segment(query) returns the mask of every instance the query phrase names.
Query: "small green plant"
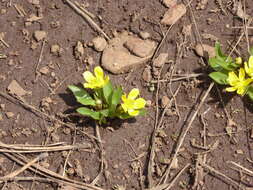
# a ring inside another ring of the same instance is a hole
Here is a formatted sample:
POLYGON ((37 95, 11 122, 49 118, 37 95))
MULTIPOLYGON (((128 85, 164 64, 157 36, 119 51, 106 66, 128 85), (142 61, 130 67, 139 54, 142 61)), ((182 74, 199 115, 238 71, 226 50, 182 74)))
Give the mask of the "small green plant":
POLYGON ((247 95, 249 96, 252 101, 253 99, 253 88, 252 84, 253 80, 253 49, 251 49, 250 54, 251 54, 248 60, 249 61, 244 61, 244 65, 243 62, 242 58, 238 57, 234 59, 232 57, 225 55, 222 51, 219 43, 216 43, 215 47, 215 51, 216 55, 215 57, 209 59, 209 63, 212 68, 213 68, 214 72, 212 72, 208 75, 217 83, 223 85, 230 85, 226 89, 227 92, 232 92, 236 91, 237 93, 238 94, 242 96, 247 95))
POLYGON ((105 76, 103 71, 101 67, 97 66, 94 70, 94 76, 90 71, 86 71, 82 74, 86 82, 82 85, 85 88, 80 87, 72 85, 67 86, 73 93, 77 101, 86 107, 81 107, 77 109, 77 112, 81 114, 92 118, 99 121, 99 123, 106 123, 107 118, 113 118, 117 117, 123 119, 131 118, 136 116, 145 114, 145 107, 146 101, 142 98, 138 98, 139 94, 139 89, 135 88, 130 91, 128 95, 124 93, 121 87, 114 87, 109 78, 109 76, 105 76), (89 94, 84 88, 93 90, 89 94))

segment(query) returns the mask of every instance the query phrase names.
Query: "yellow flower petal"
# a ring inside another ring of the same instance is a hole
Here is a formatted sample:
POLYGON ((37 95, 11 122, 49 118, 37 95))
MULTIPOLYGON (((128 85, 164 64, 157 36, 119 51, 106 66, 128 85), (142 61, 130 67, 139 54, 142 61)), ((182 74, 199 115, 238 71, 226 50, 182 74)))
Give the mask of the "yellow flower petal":
POLYGON ((131 109, 133 110, 128 110, 129 115, 132 116, 137 116, 139 114, 139 110, 137 110, 131 109))
POLYGON ((253 56, 250 56, 248 63, 250 68, 253 68, 253 56))
POLYGON ((88 82, 90 82, 95 79, 94 75, 89 71, 85 71, 83 74, 84 79, 88 82))
POLYGON ((239 80, 237 76, 234 72, 229 72, 228 77, 228 79, 227 79, 230 84, 235 82, 239 80))
POLYGON ((239 73, 239 80, 242 81, 244 80, 245 76, 245 70, 242 68, 240 68, 239 73))
POLYGON ((100 78, 103 79, 104 73, 101 67, 100 66, 96 66, 94 70, 94 75, 95 73, 96 78, 100 78))
POLYGON ((246 62, 244 62, 244 68, 247 74, 249 74, 249 70, 248 63, 246 62))
POLYGON ((128 95, 128 98, 134 100, 139 94, 139 89, 135 88, 131 90, 128 95))
POLYGON ((139 98, 135 100, 134 105, 134 109, 141 109, 145 107, 146 102, 143 98, 139 98))
POLYGON ((237 94, 242 95, 243 95, 246 89, 246 87, 242 86, 244 87, 239 87, 237 90, 237 94))
POLYGON ((232 92, 237 90, 237 88, 233 87, 227 87, 226 90, 228 92, 232 92))

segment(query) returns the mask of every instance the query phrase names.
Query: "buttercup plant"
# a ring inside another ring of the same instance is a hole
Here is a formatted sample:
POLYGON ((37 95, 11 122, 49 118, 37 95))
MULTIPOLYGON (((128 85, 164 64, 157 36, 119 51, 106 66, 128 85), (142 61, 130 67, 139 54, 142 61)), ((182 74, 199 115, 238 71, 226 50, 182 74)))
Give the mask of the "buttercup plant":
POLYGON ((232 92, 236 91, 240 96, 248 95, 251 100, 253 100, 253 48, 251 49, 250 54, 251 54, 248 60, 243 63, 243 59, 240 57, 238 57, 234 59, 233 58, 222 53, 222 51, 219 43, 216 43, 215 47, 215 51, 216 55, 215 57, 209 59, 209 63, 210 65, 214 70, 214 72, 212 72, 208 75, 217 83, 223 85, 228 85, 230 86, 225 89, 227 92, 232 92))
POLYGON ((85 82, 83 85, 84 88, 73 85, 69 85, 68 87, 73 93, 77 101, 85 107, 81 107, 77 109, 77 112, 85 116, 87 116, 99 121, 99 123, 106 123, 108 118, 113 118, 117 117, 123 119, 131 118, 136 116, 145 114, 145 106, 146 102, 143 98, 139 97, 140 93, 137 87, 131 90, 128 95, 124 93, 121 87, 114 87, 111 82, 109 76, 105 75, 101 67, 97 66, 94 70, 94 74, 89 71, 84 71, 83 75, 85 82), (91 89, 92 93, 88 93, 85 89, 91 89))

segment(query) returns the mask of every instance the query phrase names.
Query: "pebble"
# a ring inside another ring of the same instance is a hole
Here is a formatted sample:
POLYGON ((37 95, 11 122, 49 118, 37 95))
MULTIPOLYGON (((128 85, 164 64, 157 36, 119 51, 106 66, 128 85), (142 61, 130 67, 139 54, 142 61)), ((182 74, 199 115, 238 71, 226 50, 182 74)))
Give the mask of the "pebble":
POLYGON ((84 48, 83 44, 79 41, 78 41, 74 49, 74 55, 77 60, 80 60, 84 54, 84 48))
POLYGON ((97 37, 92 40, 92 41, 94 49, 99 52, 103 51, 106 47, 107 45, 107 43, 105 39, 101 37, 97 37))
POLYGON ((45 31, 41 30, 38 30, 34 32, 34 37, 36 41, 40 41, 46 38, 47 34, 45 31))
POLYGON ((50 52, 54 55, 59 56, 60 55, 62 50, 58 44, 53 44, 50 49, 50 52))
POLYGON ((168 8, 173 7, 177 4, 177 0, 163 0, 163 4, 168 8))
POLYGON ((161 100, 161 104, 162 108, 165 108, 170 101, 170 100, 167 96, 163 96, 161 100))
POLYGON ((155 67, 158 67, 159 68, 163 66, 167 60, 168 58, 168 53, 162 53, 154 60, 152 65, 155 67))
POLYGON ((12 112, 7 112, 5 113, 7 118, 9 119, 14 117, 14 113, 12 112))
POLYGON ((183 4, 180 4, 176 5, 172 8, 167 11, 163 17, 161 21, 162 24, 167 25, 171 25, 176 23, 182 16, 186 14, 186 6, 183 4))
POLYGON ((146 82, 150 82, 152 78, 151 70, 150 67, 146 67, 143 72, 142 75, 143 80, 146 82))
POLYGON ((46 66, 42 67, 39 71, 40 73, 45 75, 49 73, 49 68, 46 66))
POLYGON ((146 105, 147 107, 151 107, 152 105, 152 101, 150 100, 146 100, 146 105))
POLYGON ((143 40, 134 36, 133 36, 126 32, 123 32, 123 33, 115 35, 115 37, 111 39, 108 43, 108 46, 104 49, 101 61, 102 63, 102 67, 103 67, 110 72, 114 73, 115 74, 126 73, 133 69, 145 64, 152 56, 155 50, 157 44, 154 42, 150 42, 146 43, 147 40, 143 40), (146 55, 146 57, 141 57, 137 55, 142 55, 140 56, 146 55))
POLYGON ((139 38, 135 37, 133 37, 126 41, 125 46, 128 50, 137 56, 142 58, 146 57, 151 54, 156 46, 155 42, 150 40, 143 40, 139 38))
POLYGON ((204 57, 204 52, 207 52, 210 58, 211 57, 215 57, 215 48, 211 46, 204 44, 200 45, 202 44, 197 44, 195 48, 195 50, 197 54, 198 55, 202 57, 204 57))
POLYGON ((151 34, 150 36, 150 33, 142 31, 139 33, 139 34, 142 39, 145 40, 149 38, 150 38, 151 34))

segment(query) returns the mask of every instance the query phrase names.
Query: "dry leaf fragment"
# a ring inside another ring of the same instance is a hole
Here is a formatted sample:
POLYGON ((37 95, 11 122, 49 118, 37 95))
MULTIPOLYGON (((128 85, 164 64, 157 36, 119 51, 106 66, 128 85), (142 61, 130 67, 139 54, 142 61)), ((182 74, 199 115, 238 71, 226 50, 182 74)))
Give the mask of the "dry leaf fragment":
POLYGON ((30 94, 32 93, 25 90, 20 86, 16 80, 13 80, 9 85, 7 88, 7 90, 8 90, 10 94, 15 95, 20 97, 26 95, 30 94))

